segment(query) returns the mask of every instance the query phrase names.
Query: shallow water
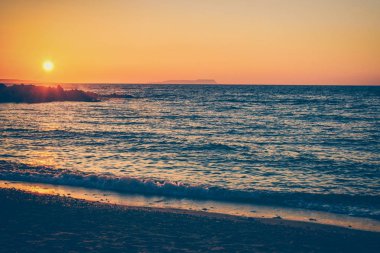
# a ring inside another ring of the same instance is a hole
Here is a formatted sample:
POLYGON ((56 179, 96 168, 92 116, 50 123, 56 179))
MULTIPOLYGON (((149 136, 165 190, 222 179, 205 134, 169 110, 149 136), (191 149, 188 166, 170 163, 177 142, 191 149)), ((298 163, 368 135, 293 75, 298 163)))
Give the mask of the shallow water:
POLYGON ((380 87, 284 86, 193 86, 157 85, 78 85, 79 88, 106 94, 114 93, 131 95, 135 98, 121 99, 110 99, 95 103, 63 102, 36 104, 0 104, 0 179, 18 180, 72 185, 129 192, 256 203, 260 202, 334 212, 380 219, 380 87))
POLYGON ((80 187, 21 182, 9 181, 4 181, 0 180, 0 188, 12 189, 16 189, 29 192, 47 195, 55 195, 104 203, 132 207, 144 207, 185 210, 190 211, 198 211, 206 213, 216 213, 253 218, 282 219, 337 226, 366 231, 380 232, 380 221, 366 218, 358 218, 345 215, 299 209, 285 208, 274 206, 257 205, 245 203, 234 203, 219 201, 197 200, 182 198, 174 198, 159 196, 147 196, 135 194, 128 194, 118 193, 111 191, 102 191, 80 187))

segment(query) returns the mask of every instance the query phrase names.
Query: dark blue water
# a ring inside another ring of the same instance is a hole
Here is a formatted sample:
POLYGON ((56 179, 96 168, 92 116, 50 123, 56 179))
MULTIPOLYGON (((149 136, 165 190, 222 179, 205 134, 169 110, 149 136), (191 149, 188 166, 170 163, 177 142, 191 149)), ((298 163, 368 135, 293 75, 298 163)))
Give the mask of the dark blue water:
POLYGON ((95 103, 61 102, 38 104, 0 104, 0 111, 0 179, 8 179, 76 185, 129 192, 199 198, 266 203, 322 210, 376 218, 380 218, 380 87, 286 86, 230 86, 154 85, 83 85, 76 87, 102 94, 116 93, 130 95, 134 98, 110 99, 95 103))

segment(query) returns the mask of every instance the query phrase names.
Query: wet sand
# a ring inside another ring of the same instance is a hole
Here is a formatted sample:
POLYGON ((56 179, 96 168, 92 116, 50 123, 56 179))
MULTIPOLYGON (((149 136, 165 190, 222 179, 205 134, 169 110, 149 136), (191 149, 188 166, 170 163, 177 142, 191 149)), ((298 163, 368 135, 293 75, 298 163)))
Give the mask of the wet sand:
POLYGON ((0 189, 0 252, 83 252, 87 251, 102 252, 232 252, 380 252, 380 233, 355 230, 332 226, 275 219, 256 219, 192 211, 169 209, 118 206, 114 205, 80 200, 67 197, 34 194, 10 189, 0 189))
POLYGON ((90 201, 97 201, 102 203, 119 205, 131 207, 149 207, 154 208, 177 209, 215 213, 254 218, 269 218, 280 217, 286 220, 308 222, 343 227, 360 230, 380 232, 380 221, 362 217, 356 217, 333 213, 301 209, 294 209, 276 206, 255 205, 251 203, 237 203, 206 200, 200 200, 184 198, 176 198, 160 196, 121 193, 119 192, 99 190, 88 188, 60 185, 55 185, 26 182, 6 181, 0 180, 0 188, 13 189, 39 194, 63 196, 90 201))

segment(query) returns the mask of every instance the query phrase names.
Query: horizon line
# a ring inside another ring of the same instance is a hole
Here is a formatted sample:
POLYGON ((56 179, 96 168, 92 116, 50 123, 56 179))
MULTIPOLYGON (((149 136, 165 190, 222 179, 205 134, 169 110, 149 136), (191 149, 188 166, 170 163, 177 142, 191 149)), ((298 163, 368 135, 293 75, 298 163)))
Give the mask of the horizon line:
MULTIPOLYGON (((198 85, 219 86, 217 85, 226 86, 266 86, 264 85, 271 86, 380 86, 380 83, 376 84, 356 84, 358 83, 350 84, 339 84, 333 83, 329 84, 329 83, 325 84, 319 83, 304 83, 306 84, 300 83, 217 83, 219 82, 213 83, 162 83, 166 81, 156 82, 56 82, 27 80, 8 78, 0 78, 0 83, 9 84, 39 84, 46 85, 53 84, 51 85, 67 84, 83 84, 106 85, 198 85)), ((199 80, 198 78, 193 80, 199 80)), ((205 78, 200 80, 206 80, 205 78)))

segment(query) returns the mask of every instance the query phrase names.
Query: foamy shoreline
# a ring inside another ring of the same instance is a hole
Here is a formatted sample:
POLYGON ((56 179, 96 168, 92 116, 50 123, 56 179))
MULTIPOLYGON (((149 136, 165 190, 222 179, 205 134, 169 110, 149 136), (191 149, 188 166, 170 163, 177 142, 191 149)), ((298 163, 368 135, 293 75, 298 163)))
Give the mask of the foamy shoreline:
MULTIPOLYGON (((289 192, 285 193, 261 190, 249 191, 234 189, 229 189, 206 185, 189 184, 178 181, 166 180, 159 180, 152 178, 139 178, 128 176, 115 175, 111 173, 98 173, 63 169, 44 166, 36 166, 20 163, 0 160, 0 180, 21 182, 25 185, 20 188, 23 190, 24 186, 40 184, 45 185, 50 185, 54 188, 59 187, 93 189, 106 192, 116 192, 124 194, 136 194, 146 196, 160 196, 164 198, 180 198, 198 200, 224 202, 234 203, 237 206, 244 206, 244 204, 256 204, 270 206, 277 206, 283 209, 297 209, 314 212, 322 212, 340 215, 359 217, 379 221, 379 196, 323 194, 319 194, 303 192, 289 192)), ((350 226, 349 222, 337 225, 350 226)), ((325 224, 334 224, 334 222, 321 222, 325 224)), ((81 198, 87 199, 84 195, 81 198)), ((316 217, 308 217, 313 219, 316 217)))
POLYGON ((198 211, 207 214, 214 214, 231 215, 240 217, 253 218, 278 219, 336 226, 359 230, 380 232, 380 222, 377 220, 359 217, 351 217, 351 216, 311 210, 287 208, 277 206, 259 205, 207 200, 201 200, 181 198, 173 198, 161 196, 134 194, 128 194, 112 191, 107 191, 88 188, 27 182, 7 181, 0 180, 0 188, 19 190, 36 194, 51 195, 67 197, 88 201, 129 207, 144 208, 154 208, 187 211, 198 211))

